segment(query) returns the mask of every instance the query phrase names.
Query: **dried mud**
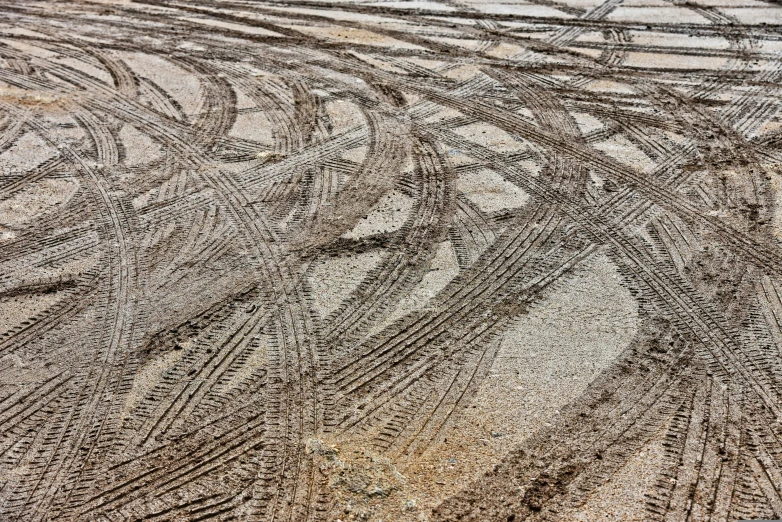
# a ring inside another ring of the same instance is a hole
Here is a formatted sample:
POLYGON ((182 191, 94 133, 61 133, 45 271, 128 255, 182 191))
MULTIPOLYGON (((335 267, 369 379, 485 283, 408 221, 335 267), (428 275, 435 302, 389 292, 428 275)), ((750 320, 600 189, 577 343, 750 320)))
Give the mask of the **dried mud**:
POLYGON ((64 2, 21 0, 0 5, 0 520, 79 520, 448 521, 725 521, 782 518, 782 8, 766 0, 560 0, 322 1, 164 0, 64 2))

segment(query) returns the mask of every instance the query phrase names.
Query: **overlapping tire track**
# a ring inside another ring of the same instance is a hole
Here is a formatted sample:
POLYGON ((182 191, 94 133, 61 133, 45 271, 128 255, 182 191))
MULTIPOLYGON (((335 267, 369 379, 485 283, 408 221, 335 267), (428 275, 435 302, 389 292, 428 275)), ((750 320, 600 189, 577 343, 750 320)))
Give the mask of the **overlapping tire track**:
POLYGON ((549 428, 543 427, 497 467, 431 514, 442 519, 539 520, 569 517, 661 436, 668 442, 639 508, 650 519, 727 519, 740 516, 781 516, 782 434, 779 429, 782 256, 774 234, 776 206, 773 172, 779 67, 773 53, 774 30, 710 5, 671 5, 692 22, 622 21, 633 8, 611 0, 587 10, 564 1, 499 9, 469 2, 427 3, 418 7, 360 3, 222 2, 191 6, 165 0, 103 7, 78 3, 53 12, 38 4, 3 6, 3 12, 23 30, 2 35, 0 162, 26 162, 17 152, 32 132, 59 153, 0 177, 0 213, 23 224, 0 228, 1 305, 19 296, 31 303, 0 337, 0 372, 12 367, 21 380, 0 388, 0 428, 10 434, 0 445, 2 513, 15 520, 94 518, 320 520, 343 516, 399 517, 382 504, 409 492, 406 485, 371 494, 344 477, 362 469, 350 463, 352 446, 370 447, 372 466, 400 465, 403 471, 438 450, 470 413, 500 350, 500 337, 598 254, 608 256, 639 303, 642 326, 634 341, 549 428), (80 182, 74 197, 29 217, 6 210, 42 188, 72 178, 80 182), (489 203, 470 186, 485 173, 504 179, 489 203), (457 271, 427 290, 452 247, 457 271), (397 309, 418 292, 432 292, 423 308, 397 309), (725 63, 685 69, 676 64, 693 56, 725 63), (366 252, 379 262, 366 272, 350 266, 366 252), (688 33, 711 39, 701 47, 680 42, 688 33), (413 199, 409 212, 375 206, 413 199), (525 195, 507 204, 509 186, 525 195), (674 66, 638 66, 660 58, 674 66), (58 362, 72 350, 73 368, 58 362), (36 276, 21 275, 32 259, 36 276))

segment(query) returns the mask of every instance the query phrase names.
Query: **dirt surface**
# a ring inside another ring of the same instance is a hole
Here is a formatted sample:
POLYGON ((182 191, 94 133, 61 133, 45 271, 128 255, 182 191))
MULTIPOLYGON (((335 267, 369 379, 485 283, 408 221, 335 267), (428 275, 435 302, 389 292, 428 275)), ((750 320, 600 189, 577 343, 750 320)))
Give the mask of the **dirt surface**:
POLYGON ((11 521, 229 520, 290 521, 721 521, 782 518, 782 10, 765 0, 576 0, 306 1, 180 0, 42 2, 19 0, 0 4, 0 519, 11 521))

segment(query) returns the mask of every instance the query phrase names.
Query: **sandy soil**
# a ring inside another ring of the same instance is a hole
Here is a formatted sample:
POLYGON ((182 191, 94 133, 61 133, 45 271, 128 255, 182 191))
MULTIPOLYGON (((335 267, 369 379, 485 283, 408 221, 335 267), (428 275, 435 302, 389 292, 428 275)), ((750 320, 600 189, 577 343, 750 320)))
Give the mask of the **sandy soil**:
POLYGON ((21 0, 0 5, 0 453, 0 519, 11 521, 215 520, 368 522, 721 521, 782 518, 782 42, 782 8, 767 0, 549 0, 331 1, 21 0))

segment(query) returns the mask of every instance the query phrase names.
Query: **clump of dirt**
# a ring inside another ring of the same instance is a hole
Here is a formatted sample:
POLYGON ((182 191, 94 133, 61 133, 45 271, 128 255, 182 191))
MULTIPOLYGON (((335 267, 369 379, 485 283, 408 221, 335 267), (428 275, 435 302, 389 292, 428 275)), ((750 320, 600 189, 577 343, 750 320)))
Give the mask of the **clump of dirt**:
POLYGON ((69 101, 70 97, 68 96, 28 90, 11 87, 6 87, 0 86, 0 100, 16 104, 30 108, 45 108, 46 110, 59 109, 64 109, 69 101))
POLYGON ((331 514, 334 519, 344 522, 355 521, 382 520, 392 522, 401 521, 427 520, 426 515, 418 509, 418 503, 410 494, 406 479, 396 468, 391 460, 365 447, 342 446, 319 439, 311 439, 307 445, 307 449, 314 457, 319 470, 328 480, 328 485, 333 493, 334 504, 331 514))

